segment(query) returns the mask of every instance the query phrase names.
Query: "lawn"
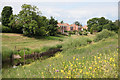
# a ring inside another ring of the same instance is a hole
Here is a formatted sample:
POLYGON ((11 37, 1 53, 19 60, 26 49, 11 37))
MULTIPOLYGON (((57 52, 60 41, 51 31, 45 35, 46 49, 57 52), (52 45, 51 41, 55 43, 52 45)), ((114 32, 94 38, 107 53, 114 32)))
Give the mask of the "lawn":
POLYGON ((3 41, 2 46, 6 46, 5 45, 9 48, 14 49, 14 46, 16 45, 20 47, 18 48, 22 48, 24 46, 30 48, 39 48, 42 46, 46 46, 45 44, 47 44, 47 46, 52 45, 60 44, 62 43, 63 45, 63 51, 61 52, 56 53, 55 56, 48 58, 44 60, 36 60, 36 61, 29 64, 23 66, 19 66, 15 68, 8 68, 2 69, 2 77, 5 78, 117 78, 118 76, 118 62, 117 64, 118 56, 118 51, 117 46, 118 48, 118 42, 117 38, 112 37, 110 38, 104 39, 98 42, 93 42, 89 44, 87 42, 88 39, 86 38, 90 38, 92 40, 94 39, 95 35, 83 36, 76 36, 74 35, 70 37, 62 37, 63 41, 64 42, 58 41, 60 40, 53 40, 37 39, 33 38, 13 36, 9 36, 5 34, 3 34, 3 41), (15 43, 13 42, 18 43, 20 42, 20 44, 14 44, 15 43), (10 39, 13 37, 14 37, 14 39, 10 39), (27 42, 25 43, 23 45, 23 42, 27 42), (78 41, 79 43, 79 44, 77 43, 78 41), (37 44, 39 43, 40 45, 37 44), (25 38, 25 40, 23 39, 25 38))

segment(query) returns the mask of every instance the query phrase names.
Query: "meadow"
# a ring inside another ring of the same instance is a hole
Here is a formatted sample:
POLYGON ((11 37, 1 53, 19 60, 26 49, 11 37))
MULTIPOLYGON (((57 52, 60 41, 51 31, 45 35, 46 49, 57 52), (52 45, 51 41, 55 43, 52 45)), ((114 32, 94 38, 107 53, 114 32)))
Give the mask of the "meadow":
POLYGON ((70 37, 66 36, 58 37, 48 37, 44 39, 40 39, 32 38, 25 37, 20 34, 10 34, 4 33, 2 39, 2 46, 4 50, 3 51, 7 50, 5 49, 8 48, 10 52, 10 50, 14 50, 14 46, 17 46, 17 49, 20 49, 24 47, 32 49, 39 49, 45 46, 54 46, 60 44, 62 44, 62 47, 63 51, 61 52, 57 52, 54 57, 47 58, 43 60, 37 60, 31 63, 32 64, 27 64, 22 66, 18 66, 15 68, 3 68, 2 71, 2 77, 5 78, 117 78, 118 76, 118 37, 117 35, 110 37, 105 38, 100 40, 101 41, 94 42, 94 40, 96 37, 96 35, 81 36, 73 35, 70 37), (61 40, 62 38, 62 42, 61 40))

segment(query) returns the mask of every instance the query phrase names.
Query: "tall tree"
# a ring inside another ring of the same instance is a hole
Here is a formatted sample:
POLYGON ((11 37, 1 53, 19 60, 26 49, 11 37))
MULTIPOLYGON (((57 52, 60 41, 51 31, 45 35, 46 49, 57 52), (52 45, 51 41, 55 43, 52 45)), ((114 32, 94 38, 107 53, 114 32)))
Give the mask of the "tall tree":
POLYGON ((48 31, 49 29, 49 35, 54 36, 57 34, 57 24, 58 24, 57 20, 55 20, 52 16, 49 21, 48 31))
POLYGON ((12 7, 10 6, 5 6, 2 11, 1 15, 2 17, 2 25, 7 26, 8 26, 8 25, 10 22, 9 18, 11 18, 9 17, 13 14, 12 7))
POLYGON ((63 20, 59 23, 63 24, 64 23, 63 20))
POLYGON ((79 26, 83 26, 82 25, 79 21, 76 21, 73 23, 79 26))
POLYGON ((39 28, 37 23, 36 18, 40 13, 41 12, 37 10, 39 9, 35 6, 27 5, 28 4, 23 4, 22 6, 22 10, 20 11, 18 17, 19 15, 19 21, 23 26, 22 25, 23 29, 22 27, 23 31, 23 34, 28 35, 35 35, 38 28, 39 28))
POLYGON ((113 22, 110 20, 106 19, 103 17, 99 18, 93 18, 88 20, 87 23, 88 28, 89 32, 92 27, 93 31, 94 31, 94 30, 98 32, 102 31, 102 29, 106 29, 117 32, 118 30, 118 26, 114 24, 118 24, 118 21, 114 22, 113 22))

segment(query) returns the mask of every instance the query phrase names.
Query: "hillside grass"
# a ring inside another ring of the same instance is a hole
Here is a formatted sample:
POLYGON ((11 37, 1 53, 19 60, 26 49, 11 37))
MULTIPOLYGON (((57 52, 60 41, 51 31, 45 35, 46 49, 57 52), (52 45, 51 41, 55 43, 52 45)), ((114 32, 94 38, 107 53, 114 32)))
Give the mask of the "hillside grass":
MULTIPOLYGON (((83 45, 85 46, 78 46, 74 47, 75 45, 72 45, 73 47, 69 47, 71 45, 66 45, 64 46, 69 46, 66 48, 63 47, 63 51, 61 52, 56 53, 54 57, 48 58, 44 60, 38 60, 30 64, 22 66, 19 66, 15 68, 12 68, 2 69, 2 77, 5 78, 117 78, 118 76, 118 48, 117 50, 118 44, 118 39, 115 37, 111 37, 94 43, 83 45)), ((89 38, 92 40, 93 40, 95 36, 89 37, 91 36, 73 36, 71 37, 66 38, 65 37, 64 44, 68 44, 66 42, 70 41, 68 40, 73 40, 73 43, 74 42, 74 40, 84 38, 89 38)), ((74 43, 74 44, 78 44, 76 43, 74 43)))
POLYGON ((21 34, 6 33, 2 33, 2 46, 4 46, 10 49, 14 50, 16 45, 16 49, 26 48, 25 47, 27 48, 34 49, 38 48, 39 49, 44 46, 53 46, 57 44, 61 44, 63 42, 59 40, 61 39, 64 40, 65 39, 64 35, 63 37, 55 37, 51 36, 39 39, 31 37, 32 38, 24 36, 21 34))

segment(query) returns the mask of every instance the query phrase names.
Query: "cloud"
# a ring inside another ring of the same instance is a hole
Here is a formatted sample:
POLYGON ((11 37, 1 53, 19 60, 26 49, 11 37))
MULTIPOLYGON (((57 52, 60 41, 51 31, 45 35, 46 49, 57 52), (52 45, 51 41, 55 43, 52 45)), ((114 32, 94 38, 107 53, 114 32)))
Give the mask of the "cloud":
POLYGON ((1 2, 118 2, 120 0, 1 0, 1 2))
POLYGON ((72 23, 76 21, 79 21, 84 24, 87 24, 87 20, 91 19, 89 18, 98 17, 104 17, 108 19, 113 20, 117 19, 118 11, 117 6, 111 5, 102 5, 96 6, 96 5, 94 6, 78 6, 77 8, 67 9, 61 8, 57 8, 53 7, 55 8, 49 6, 41 7, 40 9, 43 13, 44 15, 48 17, 53 16, 59 21, 63 20, 63 21, 68 23, 72 23))
MULTIPOLYGON (((115 3, 94 3, 96 2, 89 3, 83 2, 85 3, 77 2, 79 3, 74 3, 68 2, 70 3, 61 2, 63 3, 53 2, 55 3, 50 2, 46 3, 47 2, 42 3, 44 2, 41 3, 37 2, 38 3, 33 2, 35 3, 25 2, 28 4, 34 5, 37 6, 42 13, 42 15, 47 16, 49 19, 51 15, 52 16, 56 18, 59 22, 63 20, 64 22, 72 24, 70 23, 72 23, 76 21, 78 21, 85 25, 86 23, 87 25, 87 20, 91 19, 89 18, 98 17, 102 17, 102 16, 108 19, 113 20, 113 21, 117 19, 118 15, 118 11, 117 7, 118 9, 117 3, 113 4, 115 3)), ((2 9, 5 5, 9 5, 13 7, 14 14, 18 14, 21 8, 21 5, 26 3, 22 2, 18 3, 14 2, 9 2, 11 3, 0 3, 0 11, 2 11, 2 9)))

